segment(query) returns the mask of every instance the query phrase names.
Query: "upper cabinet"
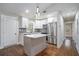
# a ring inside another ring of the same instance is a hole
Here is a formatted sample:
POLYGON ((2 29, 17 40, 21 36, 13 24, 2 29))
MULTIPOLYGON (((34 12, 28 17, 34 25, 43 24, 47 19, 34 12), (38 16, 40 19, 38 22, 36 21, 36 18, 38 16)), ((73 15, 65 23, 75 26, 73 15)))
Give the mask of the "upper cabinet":
POLYGON ((34 26, 36 28, 42 28, 42 26, 41 21, 37 20, 36 19, 34 26))
POLYGON ((43 25, 46 24, 47 24, 47 20, 36 20, 34 26, 34 28, 41 28, 39 29, 43 28, 43 25))
POLYGON ((20 15, 19 20, 19 32, 23 32, 22 33, 26 32, 28 27, 29 19, 28 19, 24 17, 21 17, 20 15))
POLYGON ((20 32, 33 32, 33 27, 34 21, 24 17, 19 17, 19 28, 20 32))
POLYGON ((28 27, 29 19, 23 17, 19 17, 19 27, 22 28, 27 28, 28 27))

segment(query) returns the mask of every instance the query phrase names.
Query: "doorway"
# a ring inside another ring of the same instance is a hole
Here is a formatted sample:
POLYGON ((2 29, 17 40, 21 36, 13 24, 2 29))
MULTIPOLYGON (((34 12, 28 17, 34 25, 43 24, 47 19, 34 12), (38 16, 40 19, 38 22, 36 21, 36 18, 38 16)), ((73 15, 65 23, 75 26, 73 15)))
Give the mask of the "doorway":
POLYGON ((69 17, 64 17, 64 32, 65 38, 70 39, 72 39, 73 33, 73 25, 75 17, 76 16, 67 16, 69 17))
POLYGON ((74 45, 73 34, 73 27, 75 16, 67 16, 69 17, 64 17, 64 29, 65 41, 64 43, 66 47, 70 47, 70 46, 74 45))

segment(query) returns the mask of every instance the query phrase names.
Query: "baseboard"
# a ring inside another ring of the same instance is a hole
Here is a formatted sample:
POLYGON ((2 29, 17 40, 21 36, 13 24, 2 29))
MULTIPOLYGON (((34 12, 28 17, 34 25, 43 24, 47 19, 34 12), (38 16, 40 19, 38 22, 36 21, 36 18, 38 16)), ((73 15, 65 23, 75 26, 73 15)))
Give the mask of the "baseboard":
POLYGON ((76 49, 79 55, 79 48, 76 44, 76 49))
POLYGON ((18 42, 17 44, 24 45, 22 42, 18 42))
MULTIPOLYGON (((17 44, 24 45, 20 42, 17 42, 17 44)), ((0 46, 0 49, 3 49, 4 47, 5 46, 0 46)), ((7 47, 7 46, 6 45, 6 47, 7 47)))
POLYGON ((20 44, 20 42, 17 42, 17 44, 20 44))
POLYGON ((78 54, 79 54, 79 50, 77 49, 78 54))
POLYGON ((78 53, 79 55, 79 49, 76 47, 78 53))

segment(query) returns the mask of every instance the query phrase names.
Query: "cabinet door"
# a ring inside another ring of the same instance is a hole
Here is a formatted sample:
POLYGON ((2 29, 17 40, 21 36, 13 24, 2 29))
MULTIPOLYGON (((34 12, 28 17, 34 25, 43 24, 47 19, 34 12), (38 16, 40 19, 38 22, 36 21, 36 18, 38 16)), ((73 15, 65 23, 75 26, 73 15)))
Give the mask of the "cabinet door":
POLYGON ((42 22, 38 20, 36 20, 35 24, 35 28, 42 28, 42 22))

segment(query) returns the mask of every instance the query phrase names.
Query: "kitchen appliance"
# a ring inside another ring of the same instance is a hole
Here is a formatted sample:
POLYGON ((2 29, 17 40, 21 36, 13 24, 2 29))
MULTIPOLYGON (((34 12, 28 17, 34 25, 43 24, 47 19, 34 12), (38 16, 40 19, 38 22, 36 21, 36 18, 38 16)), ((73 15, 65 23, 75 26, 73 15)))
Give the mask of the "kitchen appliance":
POLYGON ((48 26, 49 35, 48 36, 48 43, 57 44, 57 22, 51 22, 53 23, 49 23, 48 26))
POLYGON ((41 30, 42 34, 47 34, 48 32, 48 31, 47 27, 48 29, 47 24, 44 24, 43 27, 42 32, 41 30))

